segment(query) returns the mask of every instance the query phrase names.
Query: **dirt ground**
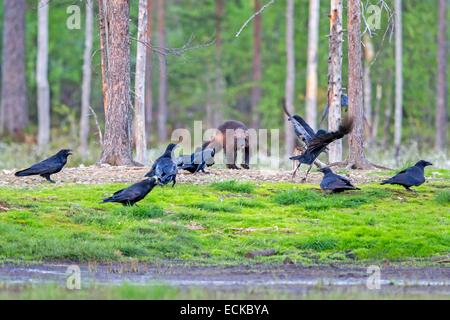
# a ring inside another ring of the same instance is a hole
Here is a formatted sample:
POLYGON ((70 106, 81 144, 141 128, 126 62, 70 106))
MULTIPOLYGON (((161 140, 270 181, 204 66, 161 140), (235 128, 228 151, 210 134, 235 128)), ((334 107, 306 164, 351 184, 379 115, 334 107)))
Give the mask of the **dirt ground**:
MULTIPOLYGON (((106 183, 133 183, 143 178, 145 174, 149 171, 149 167, 113 167, 108 165, 94 166, 85 167, 66 168, 52 177, 57 183, 93 184, 106 183)), ((207 174, 200 173, 192 174, 181 170, 177 176, 177 183, 183 183, 204 184, 227 180, 263 182, 292 182, 301 183, 305 173, 300 171, 294 179, 292 179, 292 171, 284 170, 236 170, 220 169, 212 167, 207 169, 207 174)), ((19 178, 14 176, 15 170, 2 170, 0 173, 0 186, 13 186, 24 187, 39 184, 48 184, 42 177, 25 177, 19 178)), ((347 175, 357 184, 361 184, 381 181, 383 176, 386 176, 386 172, 380 171, 352 171, 347 175)), ((310 174, 307 182, 315 184, 320 182, 323 175, 314 169, 310 174)))

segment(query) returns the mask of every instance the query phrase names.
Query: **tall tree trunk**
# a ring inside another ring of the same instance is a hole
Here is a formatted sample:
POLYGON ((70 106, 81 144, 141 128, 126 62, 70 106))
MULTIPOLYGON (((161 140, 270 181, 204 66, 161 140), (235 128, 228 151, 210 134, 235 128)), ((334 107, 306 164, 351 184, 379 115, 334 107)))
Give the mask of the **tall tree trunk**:
MULTIPOLYGON (((329 108, 328 123, 328 128, 333 131, 337 130, 341 122, 341 106, 342 84, 342 51, 343 34, 342 23, 343 9, 342 0, 331 0, 330 23, 329 48, 328 69, 328 104, 329 108)), ((332 163, 342 161, 342 140, 340 139, 329 145, 329 162, 332 163)))
POLYGON ((378 130, 380 115, 381 105, 381 101, 383 97, 383 89, 382 85, 378 82, 376 89, 376 99, 375 108, 373 114, 372 128, 371 135, 371 141, 372 143, 376 142, 376 139, 378 135, 378 130))
POLYGON ((215 51, 215 61, 216 65, 215 76, 215 91, 214 114, 214 126, 218 126, 222 123, 223 119, 224 96, 225 84, 223 76, 222 65, 222 23, 224 12, 224 0, 216 0, 215 3, 216 34, 215 51))
POLYGON ((371 70, 371 64, 374 57, 374 51, 372 42, 369 35, 365 34, 363 38, 364 46, 364 68, 363 77, 364 99, 364 110, 365 122, 367 126, 368 137, 370 141, 371 140, 373 128, 373 124, 372 113, 373 113, 372 106, 372 93, 371 70))
MULTIPOLYGON (((160 53, 159 58, 159 87, 158 120, 158 131, 159 143, 167 141, 167 119, 168 115, 167 96, 167 72, 166 57, 160 53)), ((164 48, 166 47, 166 41, 165 18, 165 0, 157 0, 158 8, 158 37, 159 47, 164 48)))
POLYGON ((349 137, 349 167, 356 169, 363 169, 368 168, 369 164, 365 157, 364 146, 364 110, 363 89, 362 68, 361 31, 361 7, 360 0, 348 0, 348 57, 349 65, 348 69, 349 78, 348 82, 349 88, 349 116, 353 118, 354 122, 354 127, 349 137))
MULTIPOLYGON (((153 115, 152 116, 153 108, 153 101, 152 78, 152 48, 148 45, 146 48, 146 73, 145 84, 146 82, 145 91, 145 108, 146 134, 148 140, 151 133, 151 126, 153 115)), ((153 0, 147 0, 147 37, 146 41, 149 45, 152 42, 153 18, 153 0)))
POLYGON ((146 163, 146 152, 147 146, 145 124, 145 93, 146 57, 146 47, 145 43, 148 39, 148 29, 147 22, 148 24, 147 0, 139 0, 138 35, 135 80, 135 102, 134 111, 133 134, 136 151, 135 161, 144 164, 146 163))
MULTIPOLYGON (((287 61, 286 80, 285 87, 286 107, 290 114, 294 114, 294 106, 295 84, 295 67, 294 24, 294 0, 287 0, 286 13, 286 45, 287 61)), ((292 155, 295 143, 295 138, 291 122, 284 116, 285 136, 285 152, 287 156, 292 155)))
POLYGON ((49 4, 47 0, 40 0, 38 3, 38 25, 37 58, 37 69, 36 73, 37 77, 37 95, 38 117, 38 145, 41 150, 45 150, 50 140, 50 92, 48 80, 48 18, 49 4))
POLYGON ((402 0, 395 0, 395 49, 396 79, 395 86, 396 84, 395 97, 395 129, 394 133, 395 155, 396 160, 398 163, 399 157, 402 133, 403 103, 403 89, 402 46, 402 0))
POLYGON ((132 165, 131 132, 131 116, 130 111, 131 107, 130 90, 130 52, 129 19, 130 15, 129 0, 103 0, 103 10, 99 12, 101 16, 100 21, 105 22, 99 26, 107 28, 99 32, 104 32, 105 38, 105 45, 103 54, 107 59, 105 62, 107 79, 103 81, 107 84, 107 104, 105 118, 105 132, 103 144, 103 148, 100 163, 107 163, 111 165, 132 165))
POLYGON ((3 40, 2 69, 2 83, 1 100, 0 131, 4 130, 15 139, 23 140, 23 131, 28 123, 28 118, 25 65, 25 13, 26 5, 25 0, 3 0, 4 9, 3 40))
POLYGON ((108 98, 109 98, 108 87, 109 86, 108 79, 108 72, 107 74, 108 67, 109 57, 108 48, 108 40, 107 36, 108 32, 108 26, 106 22, 107 12, 108 6, 107 8, 106 1, 108 0, 98 0, 99 14, 99 24, 100 42, 101 60, 102 82, 102 89, 104 112, 105 116, 106 116, 109 103, 108 98))
MULTIPOLYGON (((388 147, 388 142, 390 139, 390 131, 392 119, 393 103, 392 102, 393 86, 389 84, 386 90, 384 110, 384 122, 383 133, 382 148, 385 149, 388 147)), ((390 83, 389 80, 393 78, 390 72, 388 72, 387 80, 386 83, 390 83)))
POLYGON ((313 129, 316 129, 317 117, 317 102, 318 80, 317 70, 318 68, 318 46, 319 22, 320 0, 310 0, 309 5, 308 39, 307 68, 306 100, 306 120, 313 129))
POLYGON ((435 146, 437 151, 446 151, 447 147, 447 128, 448 124, 447 105, 447 62, 448 57, 447 48, 447 27, 446 23, 447 11, 447 0, 439 0, 439 16, 438 20, 439 25, 438 38, 438 65, 437 88, 436 120, 436 137, 435 146))
MULTIPOLYGON (((251 105, 252 127, 257 129, 259 126, 259 103, 261 99, 261 81, 262 77, 261 62, 261 16, 260 14, 255 16, 254 20, 253 37, 253 69, 252 76, 254 84, 252 88, 251 99, 251 105)), ((254 11, 257 12, 261 9, 261 4, 260 0, 254 0, 254 11)))
POLYGON ((93 0, 86 0, 86 12, 85 41, 83 70, 82 91, 81 117, 80 120, 80 153, 82 158, 85 159, 87 155, 88 151, 89 122, 89 113, 91 90, 91 60, 93 41, 93 0))

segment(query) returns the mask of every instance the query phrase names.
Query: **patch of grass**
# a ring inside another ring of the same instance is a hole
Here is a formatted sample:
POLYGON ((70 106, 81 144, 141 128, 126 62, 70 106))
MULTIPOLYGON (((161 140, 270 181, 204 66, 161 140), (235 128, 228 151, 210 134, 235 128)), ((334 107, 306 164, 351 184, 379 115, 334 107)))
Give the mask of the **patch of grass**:
POLYGON ((219 182, 211 184, 212 187, 217 190, 221 191, 225 191, 237 193, 251 193, 255 190, 255 185, 251 183, 247 182, 239 182, 234 180, 230 180, 230 181, 219 182))
POLYGON ((439 192, 435 197, 435 201, 439 204, 444 205, 450 205, 450 191, 448 190, 447 190, 439 192))
POLYGON ((136 207, 123 207, 118 204, 99 204, 99 199, 124 186, 120 184, 88 185, 40 185, 32 188, 0 187, 0 201, 4 208, 0 213, 0 261, 40 261, 44 260, 99 261, 125 261, 130 258, 154 262, 173 259, 188 262, 216 264, 281 263, 287 255, 296 263, 362 262, 390 260, 425 259, 450 253, 449 242, 450 212, 447 208, 449 196, 444 187, 448 182, 434 181, 417 188, 418 194, 374 184, 360 185, 363 190, 338 194, 323 193, 314 185, 287 183, 262 183, 252 187, 251 194, 226 188, 219 191, 216 185, 178 185, 174 188, 156 188, 136 207), (275 249, 276 255, 248 260, 245 256, 248 252, 275 249), (351 258, 343 253, 351 251, 351 258))

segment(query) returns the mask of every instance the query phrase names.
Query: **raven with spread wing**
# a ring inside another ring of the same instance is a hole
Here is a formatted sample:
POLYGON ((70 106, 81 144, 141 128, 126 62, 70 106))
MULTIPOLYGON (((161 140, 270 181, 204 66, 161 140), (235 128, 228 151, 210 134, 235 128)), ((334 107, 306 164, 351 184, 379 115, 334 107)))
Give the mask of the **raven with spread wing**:
POLYGON ((56 183, 49 177, 53 174, 60 172, 67 162, 68 156, 72 154, 70 149, 63 149, 56 154, 51 157, 31 166, 29 168, 16 172, 15 175, 19 177, 35 175, 39 175, 44 178, 51 183, 56 183))

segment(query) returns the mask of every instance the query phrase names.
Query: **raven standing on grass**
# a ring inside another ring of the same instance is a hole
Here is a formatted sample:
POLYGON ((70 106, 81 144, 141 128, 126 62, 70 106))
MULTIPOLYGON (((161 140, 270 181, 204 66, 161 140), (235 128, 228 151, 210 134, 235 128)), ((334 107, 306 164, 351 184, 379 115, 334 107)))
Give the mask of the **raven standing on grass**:
POLYGON ((146 197, 149 192, 153 189, 156 184, 156 178, 152 178, 150 179, 146 179, 131 186, 127 188, 118 191, 114 193, 111 197, 104 199, 102 203, 113 202, 120 203, 125 206, 132 206, 138 202, 146 197))
POLYGON ((15 173, 15 176, 19 177, 35 175, 39 175, 44 178, 51 183, 56 183, 49 177, 53 174, 60 172, 65 165, 66 165, 68 156, 72 154, 70 148, 61 150, 55 155, 34 165, 27 169, 22 170, 15 173))
POLYGON ((400 172, 391 178, 386 180, 382 181, 381 185, 389 184, 400 185, 404 187, 407 191, 413 191, 410 187, 416 186, 420 186, 425 182, 424 169, 426 166, 430 166, 433 164, 424 160, 419 160, 415 165, 404 170, 400 172))
POLYGON ((354 186, 349 179, 340 175, 336 174, 328 167, 325 167, 318 170, 323 173, 324 173, 324 177, 320 184, 321 190, 329 190, 335 193, 342 192, 346 190, 361 190, 354 186))
POLYGON ((163 155, 158 158, 154 163, 151 169, 145 176, 152 178, 156 178, 157 184, 161 185, 165 185, 172 181, 172 188, 176 184, 177 166, 176 162, 173 160, 172 155, 173 151, 177 146, 177 144, 170 143, 167 147, 163 155))

